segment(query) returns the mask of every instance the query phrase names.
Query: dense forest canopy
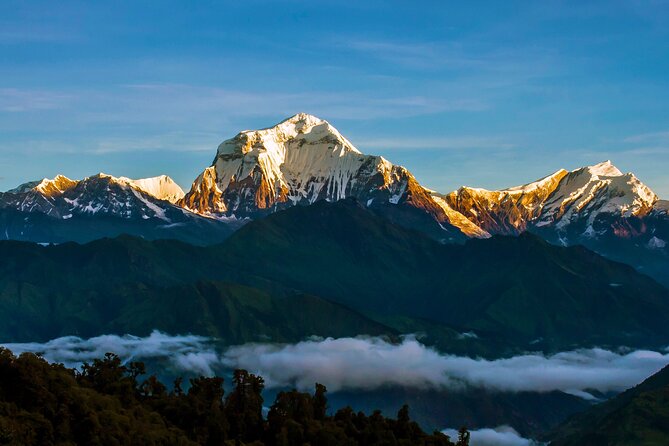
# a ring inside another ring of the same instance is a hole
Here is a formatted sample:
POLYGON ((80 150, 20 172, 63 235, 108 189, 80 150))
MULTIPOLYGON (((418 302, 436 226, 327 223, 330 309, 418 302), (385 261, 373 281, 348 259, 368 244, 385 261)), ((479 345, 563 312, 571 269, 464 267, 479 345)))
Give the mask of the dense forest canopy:
POLYGON ((221 377, 194 377, 186 384, 178 377, 169 389, 153 375, 146 377, 146 366, 140 362, 123 363, 117 355, 111 353, 82 366, 80 370, 67 368, 61 364, 51 364, 35 354, 25 353, 17 357, 9 350, 0 348, 0 445, 247 445, 385 445, 464 446, 469 444, 469 433, 463 428, 456 440, 438 432, 427 434, 410 418, 408 405, 402 406, 395 419, 384 417, 379 410, 367 415, 346 407, 329 416, 325 385, 316 384, 313 395, 293 390, 279 393, 264 417, 263 378, 240 369, 233 372, 233 388, 226 396, 221 377))

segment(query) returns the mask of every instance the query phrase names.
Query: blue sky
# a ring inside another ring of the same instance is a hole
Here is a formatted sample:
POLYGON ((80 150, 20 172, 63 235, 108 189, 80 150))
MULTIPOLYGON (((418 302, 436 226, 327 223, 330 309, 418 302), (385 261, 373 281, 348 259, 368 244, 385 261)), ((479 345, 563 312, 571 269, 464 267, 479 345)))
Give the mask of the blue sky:
POLYGON ((669 198, 669 1, 536 2, 355 1, 199 1, 34 2, 5 0, 0 3, 0 191, 27 180, 63 174, 77 179, 100 171, 139 178, 166 173, 186 188, 213 158, 217 144, 243 129, 266 127, 302 110, 328 120, 365 153, 379 154, 410 169, 424 185, 445 192, 463 185, 498 188, 530 181, 563 167, 570 169, 610 159, 623 171, 633 171, 661 196, 669 198))

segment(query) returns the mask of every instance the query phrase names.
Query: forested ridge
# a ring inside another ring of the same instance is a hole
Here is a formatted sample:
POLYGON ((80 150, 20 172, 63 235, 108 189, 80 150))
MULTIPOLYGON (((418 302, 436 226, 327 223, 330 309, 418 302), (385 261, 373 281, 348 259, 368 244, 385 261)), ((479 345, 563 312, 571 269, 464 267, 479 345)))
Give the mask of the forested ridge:
POLYGON ((347 407, 329 415, 325 386, 316 383, 313 395, 293 390, 279 393, 267 413, 263 415, 263 378, 242 370, 236 370, 233 375, 232 390, 225 394, 222 377, 197 377, 185 384, 180 377, 169 388, 153 375, 146 377, 145 365, 140 362, 123 363, 119 357, 111 353, 77 369, 71 369, 59 364, 51 364, 33 353, 24 353, 17 357, 9 350, 0 348, 0 444, 11 445, 278 445, 385 445, 464 446, 469 444, 469 434, 464 428, 457 439, 451 439, 438 431, 428 435, 410 418, 408 406, 402 406, 395 419, 384 417, 379 410, 367 415, 347 407))

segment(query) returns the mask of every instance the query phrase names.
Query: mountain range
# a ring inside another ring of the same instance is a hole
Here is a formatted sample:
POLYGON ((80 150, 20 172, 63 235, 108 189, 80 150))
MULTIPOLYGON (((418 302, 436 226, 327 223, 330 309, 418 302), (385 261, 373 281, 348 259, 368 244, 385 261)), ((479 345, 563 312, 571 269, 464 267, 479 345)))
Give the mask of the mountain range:
POLYGON ((426 188, 404 167, 393 164, 382 157, 363 154, 328 122, 302 112, 270 128, 244 131, 220 144, 213 161, 195 180, 186 193, 167 176, 136 180, 100 174, 77 181, 62 176, 26 183, 0 195, 0 236, 9 239, 43 242, 86 241, 125 233, 150 239, 173 238, 202 245, 219 243, 247 222, 293 206, 353 198, 376 214, 400 225, 416 230, 442 242, 462 243, 467 239, 532 232, 552 243, 568 246, 580 244, 610 258, 627 263, 667 284, 666 270, 669 266, 669 202, 662 200, 631 173, 622 173, 609 161, 572 171, 560 170, 532 183, 495 191, 466 186, 445 195, 426 188))

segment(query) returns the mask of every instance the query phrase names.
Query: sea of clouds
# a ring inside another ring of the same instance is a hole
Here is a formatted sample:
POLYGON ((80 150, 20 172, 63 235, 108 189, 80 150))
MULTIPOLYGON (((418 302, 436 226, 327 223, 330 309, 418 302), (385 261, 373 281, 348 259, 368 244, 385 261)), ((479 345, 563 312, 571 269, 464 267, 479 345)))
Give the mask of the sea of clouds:
POLYGON ((669 363, 669 353, 645 350, 615 351, 596 348, 575 350, 549 355, 528 353, 502 359, 490 360, 444 354, 422 344, 415 337, 407 336, 397 345, 382 338, 368 337, 313 339, 293 344, 254 343, 222 348, 214 339, 192 335, 172 336, 156 331, 146 337, 106 335, 87 339, 71 336, 59 338, 43 343, 16 343, 3 345, 16 353, 33 352, 41 354, 45 359, 74 367, 101 357, 107 352, 114 352, 126 361, 137 360, 160 360, 180 371, 209 375, 225 369, 242 368, 264 376, 267 388, 294 387, 303 390, 311 390, 315 382, 325 384, 331 392, 347 389, 372 390, 387 386, 400 386, 427 389, 461 389, 471 386, 497 391, 528 391, 547 392, 557 390, 592 399, 589 390, 605 392, 623 390, 637 384, 669 363))

